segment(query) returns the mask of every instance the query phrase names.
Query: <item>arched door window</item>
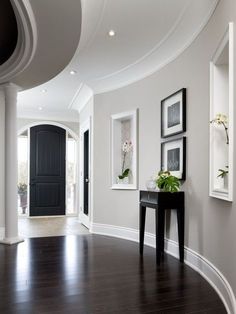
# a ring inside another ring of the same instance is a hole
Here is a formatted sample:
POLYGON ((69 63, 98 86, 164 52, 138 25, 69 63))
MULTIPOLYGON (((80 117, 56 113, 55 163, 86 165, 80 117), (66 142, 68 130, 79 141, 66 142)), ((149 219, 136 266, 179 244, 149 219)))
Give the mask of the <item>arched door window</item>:
MULTIPOLYGON (((77 171, 78 159, 77 139, 68 131, 66 131, 66 187, 65 185, 66 193, 66 215, 77 215, 78 193, 78 175, 77 171)), ((30 128, 28 128, 18 136, 18 211, 19 215, 29 215, 29 160, 30 142, 29 140, 30 128)))

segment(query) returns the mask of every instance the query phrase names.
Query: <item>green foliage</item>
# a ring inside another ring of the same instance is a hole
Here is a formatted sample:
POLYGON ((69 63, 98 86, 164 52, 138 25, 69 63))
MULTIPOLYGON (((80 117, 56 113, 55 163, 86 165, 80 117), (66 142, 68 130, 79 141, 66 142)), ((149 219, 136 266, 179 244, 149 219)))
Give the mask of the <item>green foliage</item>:
POLYGON ((125 169, 123 173, 121 173, 123 174, 118 176, 120 180, 121 179, 125 179, 124 178, 129 176, 130 170, 129 168, 125 169))
MULTIPOLYGON (((226 178, 226 175, 230 172, 228 170, 220 169, 217 170, 220 172, 218 176, 216 177, 219 177, 223 179, 225 176, 226 178)), ((225 167, 228 169, 228 166, 225 167)))
POLYGON ((172 175, 171 175, 169 171, 160 171, 158 174, 158 178, 156 179, 156 183, 159 189, 160 189, 165 192, 169 192, 173 193, 174 192, 178 192, 180 187, 180 180, 176 177, 172 175))
POLYGON ((27 184, 23 183, 19 183, 18 186, 18 193, 21 194, 25 193, 27 190, 27 184))

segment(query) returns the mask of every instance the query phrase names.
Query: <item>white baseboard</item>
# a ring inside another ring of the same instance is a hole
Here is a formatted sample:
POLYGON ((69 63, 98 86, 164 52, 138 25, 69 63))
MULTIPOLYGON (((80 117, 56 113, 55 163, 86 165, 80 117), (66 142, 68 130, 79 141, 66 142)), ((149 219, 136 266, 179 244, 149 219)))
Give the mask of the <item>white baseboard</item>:
MULTIPOLYGON (((209 261, 204 257, 192 250, 185 246, 185 255, 184 259, 185 263, 199 273, 212 286, 219 296, 224 304, 228 314, 236 314, 236 300, 232 289, 229 283, 222 273, 209 261)), ((120 238, 137 242, 139 241, 139 231, 135 229, 128 228, 96 223, 91 223, 90 232, 97 234, 105 235, 120 238)), ((179 258, 178 247, 178 243, 169 239, 165 239, 165 251, 169 254, 175 257, 179 258)), ((145 244, 154 248, 155 248, 155 235, 150 233, 145 233, 145 244)))
POLYGON ((4 227, 0 227, 0 239, 3 239, 5 236, 5 228, 4 227))

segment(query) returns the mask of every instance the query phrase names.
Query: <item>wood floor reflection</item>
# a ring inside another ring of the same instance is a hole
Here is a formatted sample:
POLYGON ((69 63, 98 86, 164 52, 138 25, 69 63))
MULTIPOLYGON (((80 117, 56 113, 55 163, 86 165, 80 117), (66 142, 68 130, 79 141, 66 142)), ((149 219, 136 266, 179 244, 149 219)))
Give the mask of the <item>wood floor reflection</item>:
POLYGON ((166 254, 164 262, 161 266, 156 267, 155 260, 155 249, 146 246, 143 261, 139 256, 138 244, 133 242, 103 236, 87 235, 27 239, 24 243, 14 246, 8 246, 0 245, 0 313, 26 314, 43 313, 117 314, 122 313, 205 313, 226 313, 223 304, 215 292, 203 278, 186 265, 182 265, 178 260, 166 254))

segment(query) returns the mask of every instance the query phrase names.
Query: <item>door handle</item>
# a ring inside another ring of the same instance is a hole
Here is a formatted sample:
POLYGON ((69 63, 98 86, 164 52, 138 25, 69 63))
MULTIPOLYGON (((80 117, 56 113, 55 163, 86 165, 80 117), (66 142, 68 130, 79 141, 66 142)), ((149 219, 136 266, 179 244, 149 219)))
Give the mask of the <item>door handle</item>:
POLYGON ((87 183, 89 183, 89 178, 86 178, 85 181, 87 183))

